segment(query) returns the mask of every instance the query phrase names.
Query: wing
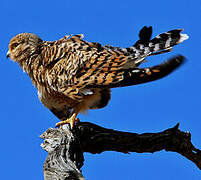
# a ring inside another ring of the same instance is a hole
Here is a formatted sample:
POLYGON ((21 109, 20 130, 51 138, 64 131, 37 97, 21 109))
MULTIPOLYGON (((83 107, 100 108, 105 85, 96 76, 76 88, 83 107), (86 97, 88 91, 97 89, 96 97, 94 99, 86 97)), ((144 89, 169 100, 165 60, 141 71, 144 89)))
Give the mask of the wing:
MULTIPOLYGON (((137 44, 131 47, 122 49, 109 46, 102 46, 98 43, 90 43, 82 40, 80 35, 78 35, 66 40, 59 46, 57 46, 62 55, 58 62, 55 63, 53 68, 48 71, 47 77, 49 85, 53 88, 76 100, 81 100, 84 95, 89 95, 93 93, 92 88, 109 88, 133 85, 152 81, 164 77, 181 65, 184 60, 184 56, 179 56, 171 59, 165 63, 157 66, 146 68, 139 68, 137 67, 144 59, 148 55, 172 48, 175 45, 187 39, 187 35, 180 34, 181 30, 174 30, 159 35, 155 38, 144 44, 137 44)), ((149 39, 150 37, 144 38, 149 39)))
POLYGON ((96 71, 92 74, 91 74, 87 72, 84 74, 88 74, 88 76, 86 75, 82 75, 79 79, 75 78, 75 81, 78 85, 83 84, 85 85, 85 88, 111 88, 128 86, 140 84, 150 82, 155 80, 160 79, 166 76, 172 72, 184 63, 185 59, 182 55, 180 55, 174 57, 163 63, 159 65, 146 68, 133 68, 125 69, 123 68, 115 70, 101 71, 96 71))
MULTIPOLYGON (((98 43, 87 42, 82 40, 80 35, 76 35, 59 43, 55 43, 51 48, 55 50, 49 50, 49 55, 52 52, 56 52, 49 57, 48 63, 46 63, 47 73, 46 72, 47 81, 51 88, 55 90, 63 93, 67 96, 77 100, 81 100, 83 95, 89 95, 94 92, 87 90, 86 86, 90 84, 96 84, 97 80, 99 84, 102 82, 101 78, 96 77, 96 75, 106 77, 106 73, 115 71, 120 70, 130 57, 131 58, 133 56, 127 56, 124 52, 116 51, 112 50, 107 47, 103 47, 98 43), (55 54, 61 54, 59 55, 55 54)), ((118 78, 116 75, 116 79, 120 78, 120 75, 118 78)), ((110 82, 105 82, 106 84, 110 82)), ((45 53, 43 56, 45 57, 45 53)), ((47 48, 46 51, 47 54, 47 48)))

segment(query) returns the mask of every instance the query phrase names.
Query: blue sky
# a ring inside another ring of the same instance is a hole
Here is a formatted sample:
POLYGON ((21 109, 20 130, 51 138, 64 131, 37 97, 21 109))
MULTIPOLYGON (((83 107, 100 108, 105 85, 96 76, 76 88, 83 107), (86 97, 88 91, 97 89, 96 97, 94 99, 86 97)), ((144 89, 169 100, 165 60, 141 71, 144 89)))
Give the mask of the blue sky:
MULTIPOLYGON (((67 34, 84 33, 86 41, 96 41, 103 44, 110 44, 116 46, 126 47, 133 44, 138 38, 138 32, 144 25, 153 26, 154 35, 176 28, 184 28, 190 39, 175 47, 173 52, 149 58, 146 66, 157 64, 176 54, 183 54, 187 59, 187 63, 169 76, 158 81, 131 87, 113 89, 112 100, 105 109, 89 111, 87 116, 79 115, 81 121, 89 121, 108 128, 139 133, 148 132, 157 132, 174 126, 177 122, 181 122, 180 128, 185 131, 189 130, 192 134, 192 141, 196 147, 201 148, 201 84, 200 77, 201 61, 200 57, 201 27, 201 1, 176 0, 163 1, 159 0, 145 1, 124 0, 124 1, 115 0, 89 1, 73 0, 50 1, 0 0, 0 15, 1 19, 0 38, 1 45, 0 52, 1 101, 0 105, 1 119, 0 134, 1 138, 0 159, 1 179, 43 180, 42 166, 47 154, 40 147, 41 141, 39 135, 49 127, 53 127, 58 120, 38 100, 36 91, 27 75, 19 68, 17 64, 5 58, 10 38, 21 32, 32 32, 39 35, 43 40, 56 40, 67 34)), ((86 179, 91 180, 123 179, 128 180, 134 179, 139 180, 147 179, 154 180, 186 179, 197 180, 201 179, 201 173, 195 165, 180 155, 175 153, 162 151, 152 154, 148 153, 144 154, 131 153, 130 155, 113 152, 105 152, 99 155, 85 154, 85 164, 82 169, 86 179)))

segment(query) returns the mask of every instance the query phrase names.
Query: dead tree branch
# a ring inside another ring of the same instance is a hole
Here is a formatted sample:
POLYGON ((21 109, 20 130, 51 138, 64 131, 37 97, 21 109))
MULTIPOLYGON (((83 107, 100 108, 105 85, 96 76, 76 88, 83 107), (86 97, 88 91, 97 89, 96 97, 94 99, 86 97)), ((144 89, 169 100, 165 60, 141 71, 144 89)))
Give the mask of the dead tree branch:
POLYGON ((163 150, 169 151, 176 152, 180 154, 190 160, 201 170, 201 151, 193 146, 191 142, 191 134, 188 132, 183 132, 179 130, 179 123, 174 127, 158 133, 147 133, 139 134, 126 132, 116 131, 111 129, 107 129, 88 122, 81 122, 75 125, 73 130, 70 130, 68 124, 59 129, 51 128, 44 132, 40 137, 44 139, 44 143, 40 146, 48 152, 48 156, 44 164, 44 174, 45 180, 82 180, 84 179, 81 173, 80 169, 84 163, 83 152, 96 153, 100 153, 104 151, 115 151, 124 153, 135 152, 140 153, 149 152, 151 153, 163 150))

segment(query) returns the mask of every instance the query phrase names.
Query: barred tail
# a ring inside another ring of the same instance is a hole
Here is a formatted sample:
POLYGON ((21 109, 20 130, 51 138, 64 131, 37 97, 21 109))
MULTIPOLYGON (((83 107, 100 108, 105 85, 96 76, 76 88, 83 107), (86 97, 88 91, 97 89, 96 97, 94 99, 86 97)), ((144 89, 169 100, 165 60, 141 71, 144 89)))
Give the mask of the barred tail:
POLYGON ((124 71, 122 80, 116 83, 110 84, 109 86, 110 88, 119 87, 129 86, 139 84, 150 82, 164 77, 168 75, 172 72, 177 68, 183 64, 185 60, 184 56, 180 55, 175 57, 174 57, 163 63, 159 65, 151 67, 145 68, 137 68, 122 70, 124 71))
POLYGON ((147 26, 143 27, 139 34, 140 40, 138 41, 132 46, 131 47, 122 49, 123 51, 133 55, 135 59, 142 59, 146 57, 147 56, 155 54, 160 54, 160 52, 166 52, 171 50, 173 46, 174 46, 182 42, 187 39, 188 39, 188 35, 186 34, 182 34, 180 33, 184 30, 182 29, 178 29, 169 31, 161 34, 150 40, 152 32, 152 28, 150 27, 145 27, 147 26))

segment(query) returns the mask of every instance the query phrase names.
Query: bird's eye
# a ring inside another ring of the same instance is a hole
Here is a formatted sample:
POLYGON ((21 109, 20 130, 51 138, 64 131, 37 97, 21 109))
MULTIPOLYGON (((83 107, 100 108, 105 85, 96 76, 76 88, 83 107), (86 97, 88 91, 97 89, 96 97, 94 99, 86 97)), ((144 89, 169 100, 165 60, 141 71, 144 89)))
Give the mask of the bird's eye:
POLYGON ((14 43, 13 45, 12 43, 11 49, 15 49, 19 44, 18 43, 14 43))

